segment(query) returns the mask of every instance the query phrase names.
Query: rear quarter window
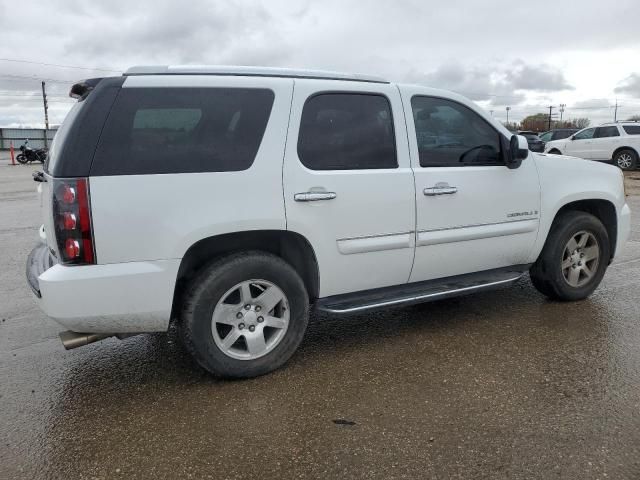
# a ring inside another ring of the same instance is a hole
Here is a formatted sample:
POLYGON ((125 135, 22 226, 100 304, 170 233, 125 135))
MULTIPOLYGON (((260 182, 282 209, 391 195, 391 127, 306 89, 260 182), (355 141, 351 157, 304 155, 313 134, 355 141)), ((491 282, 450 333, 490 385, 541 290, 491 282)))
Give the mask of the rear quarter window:
POLYGON ((116 175, 236 171, 248 169, 254 161, 267 125, 274 99, 274 92, 266 89, 216 88, 123 88, 118 95, 108 118, 96 152, 90 175, 116 175))
POLYGON ((626 125, 622 127, 626 133, 630 135, 640 135, 640 125, 626 125))

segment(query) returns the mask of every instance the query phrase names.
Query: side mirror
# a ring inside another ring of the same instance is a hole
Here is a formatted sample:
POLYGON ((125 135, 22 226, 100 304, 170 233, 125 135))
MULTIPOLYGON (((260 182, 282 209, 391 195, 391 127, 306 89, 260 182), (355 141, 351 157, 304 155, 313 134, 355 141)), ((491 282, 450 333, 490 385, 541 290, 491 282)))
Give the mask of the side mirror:
POLYGON ((528 157, 529 151, 528 147, 528 143, 525 137, 521 135, 513 135, 510 140, 509 147, 509 153, 508 151, 506 166, 511 169, 517 168, 521 165, 522 161, 528 157))
POLYGON ((575 135, 573 135, 569 138, 571 141, 575 140, 575 135))

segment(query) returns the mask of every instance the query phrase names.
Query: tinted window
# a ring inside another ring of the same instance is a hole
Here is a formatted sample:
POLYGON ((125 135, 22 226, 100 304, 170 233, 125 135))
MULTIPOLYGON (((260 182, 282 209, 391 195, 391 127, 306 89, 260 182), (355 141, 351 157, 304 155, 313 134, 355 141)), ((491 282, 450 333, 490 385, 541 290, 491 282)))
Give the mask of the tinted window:
POLYGON ((337 170, 395 168, 397 163, 392 115, 388 99, 382 95, 330 93, 316 95, 307 100, 303 108, 298 143, 298 154, 301 161, 307 168, 315 170, 337 170))
POLYGON ((553 133, 553 139, 555 140, 564 139, 569 137, 577 130, 559 130, 553 133))
POLYGON ((617 127, 615 126, 608 126, 606 127, 600 127, 596 128, 595 134, 594 137, 596 138, 615 137, 619 136, 619 132, 617 127))
POLYGON ((626 125, 622 127, 626 133, 632 135, 640 135, 640 125, 626 125))
POLYGON ((249 168, 255 158, 267 124, 274 98, 273 92, 265 89, 193 88, 123 88, 119 94, 110 113, 98 146, 91 172, 92 175, 148 174, 194 172, 237 171, 249 168))
POLYGON ((590 129, 583 130, 577 133, 574 138, 575 140, 590 139, 594 136, 595 128, 588 128, 590 129))
POLYGON ((534 141, 539 141, 540 139, 536 134, 532 134, 527 133, 523 134, 522 134, 527 140, 534 141))
POLYGON ((420 163, 422 167, 481 165, 494 165, 503 164, 502 160, 499 134, 479 115, 467 107, 452 101, 439 98, 417 96, 412 98, 412 108, 415 124, 420 163))

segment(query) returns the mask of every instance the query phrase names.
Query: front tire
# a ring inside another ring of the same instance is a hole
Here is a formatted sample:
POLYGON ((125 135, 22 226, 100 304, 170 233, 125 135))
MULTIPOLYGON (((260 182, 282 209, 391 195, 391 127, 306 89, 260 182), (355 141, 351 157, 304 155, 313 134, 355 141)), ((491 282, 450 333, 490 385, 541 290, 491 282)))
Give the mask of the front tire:
POLYGON ((589 296, 599 285, 604 275, 610 259, 610 242, 606 229, 598 218, 588 213, 576 211, 566 211, 556 218, 539 257, 529 271, 533 284, 542 294, 556 300, 567 301, 581 300, 589 296))
POLYGON ((206 267, 189 285, 182 307, 180 329, 184 345, 199 365, 216 376, 231 378, 248 378, 265 374, 282 366, 293 354, 302 340, 308 323, 309 305, 308 295, 303 282, 293 267, 279 257, 264 252, 243 252, 225 257, 206 267))
POLYGON ((637 167, 638 157, 635 151, 628 149, 623 149, 615 154, 613 158, 613 163, 621 169, 624 170, 635 170, 637 167))
POLYGON ((23 154, 18 154, 16 158, 16 159, 20 164, 24 164, 28 163, 28 161, 27 157, 23 154))

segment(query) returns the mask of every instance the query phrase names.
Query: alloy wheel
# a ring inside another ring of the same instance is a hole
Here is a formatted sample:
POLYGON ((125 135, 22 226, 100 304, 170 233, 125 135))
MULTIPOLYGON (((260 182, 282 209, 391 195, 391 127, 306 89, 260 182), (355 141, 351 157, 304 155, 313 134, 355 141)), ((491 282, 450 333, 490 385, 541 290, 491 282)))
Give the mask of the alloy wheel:
POLYGON ((597 240, 592 233, 585 231, 580 231, 571 237, 567 243, 563 252, 562 267, 562 271, 564 279, 570 286, 578 288, 583 286, 589 282, 595 275, 599 264, 600 250, 597 240))
POLYGON ((240 282, 227 291, 221 298, 214 309, 211 327, 213 337, 216 344, 224 354, 234 359, 247 360, 254 360, 265 355, 274 349, 283 339, 289 325, 290 312, 288 299, 282 290, 274 284, 266 280, 257 279, 240 282))

